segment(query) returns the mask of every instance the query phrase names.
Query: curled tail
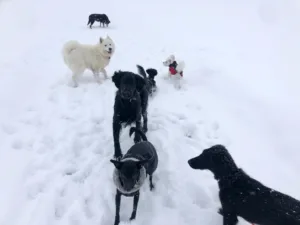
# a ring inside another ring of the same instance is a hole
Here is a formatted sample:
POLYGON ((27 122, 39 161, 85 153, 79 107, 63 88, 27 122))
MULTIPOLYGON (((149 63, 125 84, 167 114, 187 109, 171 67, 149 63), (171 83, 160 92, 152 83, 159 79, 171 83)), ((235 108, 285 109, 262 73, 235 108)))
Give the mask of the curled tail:
POLYGON ((146 71, 149 76, 149 78, 154 79, 154 77, 158 74, 156 69, 150 68, 149 67, 146 71))
POLYGON ((131 127, 129 131, 130 138, 131 136, 135 131, 137 133, 142 137, 143 141, 148 141, 146 136, 143 131, 142 131, 139 129, 135 127, 131 127))
POLYGON ((143 67, 139 65, 137 65, 138 73, 138 74, 143 76, 145 80, 147 77, 146 73, 143 67))

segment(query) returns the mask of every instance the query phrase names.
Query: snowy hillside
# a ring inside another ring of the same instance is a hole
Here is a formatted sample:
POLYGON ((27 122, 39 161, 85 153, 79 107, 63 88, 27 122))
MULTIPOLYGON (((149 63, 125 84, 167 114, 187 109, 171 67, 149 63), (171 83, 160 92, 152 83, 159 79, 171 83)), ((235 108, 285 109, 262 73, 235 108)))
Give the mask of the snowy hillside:
MULTIPOLYGON (((0 225, 113 225, 115 210, 114 199, 115 191, 112 181, 113 164, 109 162, 113 154, 112 121, 114 96, 116 89, 111 80, 107 80, 101 85, 96 84, 91 73, 86 71, 77 89, 67 86, 71 73, 63 63, 61 48, 66 41, 73 39, 92 45, 107 34, 116 42, 116 51, 107 70, 110 77, 116 69, 136 71, 136 64, 157 69, 159 73, 156 79, 160 91, 149 103, 149 127, 148 138, 157 148, 160 161, 154 180, 156 184, 156 191, 151 193, 146 184, 142 189, 136 220, 131 225, 189 225, 193 224, 222 225, 222 219, 216 212, 219 205, 217 184, 211 173, 192 170, 187 164, 187 160, 213 144, 225 144, 239 165, 251 175, 267 185, 300 199, 299 161, 300 131, 300 92, 299 85, 300 63, 300 9, 297 0, 253 1, 191 0, 140 1, 136 0, 119 1, 81 0, 2 0, 0 4, 0 148, 0 225), (163 78, 168 71, 162 63, 172 53, 186 62, 185 77, 185 89, 177 91, 163 78), (95 27, 92 31, 86 26, 89 13, 106 13, 112 22, 108 28, 95 27)), ((122 198, 121 215, 121 225, 127 223, 132 209, 132 198, 122 198)), ((128 137, 128 129, 124 129, 120 138, 123 152, 133 144, 133 139, 128 137)))

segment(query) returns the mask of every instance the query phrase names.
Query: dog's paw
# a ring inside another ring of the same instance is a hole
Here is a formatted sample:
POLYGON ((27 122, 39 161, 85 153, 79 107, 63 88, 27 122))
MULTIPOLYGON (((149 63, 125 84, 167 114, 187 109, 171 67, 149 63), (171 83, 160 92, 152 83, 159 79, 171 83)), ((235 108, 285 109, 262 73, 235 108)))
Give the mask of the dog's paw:
POLYGON ((133 212, 130 218, 130 222, 131 221, 136 219, 136 213, 133 212))
POLYGON ((150 184, 150 191, 153 191, 155 188, 154 184, 150 184))

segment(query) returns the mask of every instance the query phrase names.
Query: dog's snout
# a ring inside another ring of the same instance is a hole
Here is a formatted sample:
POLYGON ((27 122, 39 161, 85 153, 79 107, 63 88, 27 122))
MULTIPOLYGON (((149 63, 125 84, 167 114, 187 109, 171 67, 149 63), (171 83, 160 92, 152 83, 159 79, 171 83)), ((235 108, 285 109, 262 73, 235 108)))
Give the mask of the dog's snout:
POLYGON ((112 48, 110 46, 109 51, 112 51, 112 48))

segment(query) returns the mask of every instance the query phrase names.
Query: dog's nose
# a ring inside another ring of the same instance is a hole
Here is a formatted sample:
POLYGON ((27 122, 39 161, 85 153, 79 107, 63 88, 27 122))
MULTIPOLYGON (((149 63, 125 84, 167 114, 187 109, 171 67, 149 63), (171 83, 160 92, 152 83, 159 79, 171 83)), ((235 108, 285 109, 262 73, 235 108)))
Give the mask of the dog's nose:
POLYGON ((112 48, 110 46, 109 51, 112 51, 112 48))

